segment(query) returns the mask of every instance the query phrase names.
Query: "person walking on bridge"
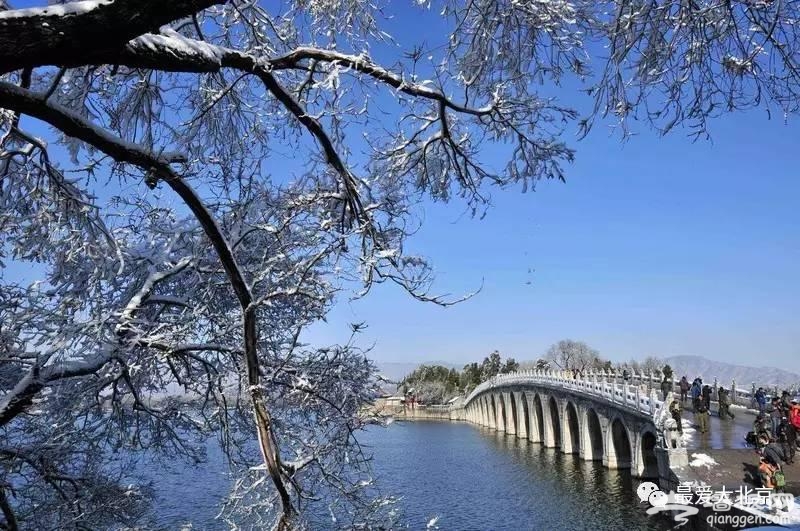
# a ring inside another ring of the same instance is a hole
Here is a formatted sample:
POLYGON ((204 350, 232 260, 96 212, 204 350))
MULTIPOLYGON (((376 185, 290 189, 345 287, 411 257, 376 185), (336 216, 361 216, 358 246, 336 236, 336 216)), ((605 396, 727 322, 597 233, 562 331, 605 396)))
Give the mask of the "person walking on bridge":
POLYGON ((704 385, 702 388, 702 397, 706 410, 710 413, 711 393, 711 387, 708 385, 704 385))
POLYGON ((709 431, 709 412, 702 397, 698 397, 695 399, 694 404, 695 420, 701 435, 709 431))
POLYGON ((685 374, 681 379, 679 383, 680 393, 680 398, 682 405, 686 401, 690 387, 689 383, 685 374))
POLYGON ((696 378, 693 382, 690 390, 690 394, 692 401, 693 406, 701 396, 702 392, 701 386, 702 382, 701 378, 696 378))
POLYGON ((788 391, 784 390, 781 395, 781 406, 783 411, 786 416, 791 408, 791 398, 788 391))
POLYGON ((660 385, 662 394, 662 401, 665 401, 669 392, 672 391, 673 385, 671 380, 666 376, 664 376, 663 380, 660 385))
POLYGON ((732 419, 736 416, 730 412, 730 401, 729 392, 723 387, 719 387, 718 392, 718 412, 720 419, 724 419, 728 418, 732 419))
POLYGON ((759 387, 754 394, 754 398, 758 406, 759 412, 762 416, 765 412, 766 403, 767 401, 766 394, 762 387, 759 387))
POLYGON ((771 423, 771 428, 773 439, 778 439, 778 429, 780 425, 781 420, 784 415, 780 403, 780 399, 777 397, 773 397, 771 402, 767 410, 771 423))
POLYGON ((793 464, 796 451, 796 432, 786 417, 781 419, 781 423, 779 427, 778 439, 783 449, 783 453, 788 464, 793 464))

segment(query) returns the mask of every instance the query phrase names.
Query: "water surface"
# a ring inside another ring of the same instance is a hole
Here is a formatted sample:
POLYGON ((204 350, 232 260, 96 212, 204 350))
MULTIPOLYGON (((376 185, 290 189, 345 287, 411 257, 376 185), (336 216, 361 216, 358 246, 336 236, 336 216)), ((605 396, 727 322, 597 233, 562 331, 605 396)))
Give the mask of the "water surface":
MULTIPOLYGON (((436 518, 434 527, 443 530, 658 530, 671 528, 668 521, 647 516, 635 493, 638 481, 632 479, 627 471, 607 471, 600 464, 582 461, 575 457, 497 432, 461 423, 435 422, 397 422, 386 428, 371 428, 358 438, 374 455, 374 472, 382 493, 399 495, 403 529, 423 529, 436 518)), ((209 462, 198 467, 168 466, 159 470, 156 486, 158 527, 178 530, 189 521, 192 529, 227 529, 223 523, 214 519, 219 501, 227 494, 230 482, 218 448, 209 448, 209 462)))

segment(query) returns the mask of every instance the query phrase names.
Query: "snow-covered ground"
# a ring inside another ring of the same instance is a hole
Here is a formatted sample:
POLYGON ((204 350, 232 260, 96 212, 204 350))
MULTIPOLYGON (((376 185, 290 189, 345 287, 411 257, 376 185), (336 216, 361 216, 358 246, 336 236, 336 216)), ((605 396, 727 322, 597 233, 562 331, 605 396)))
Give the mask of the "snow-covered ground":
POLYGON ((705 466, 707 468, 718 465, 718 464, 713 458, 706 454, 702 453, 693 453, 691 455, 692 459, 689 463, 690 466, 695 467, 705 466))
POLYGON ((759 517, 766 521, 770 521, 777 524, 795 529, 800 528, 800 505, 796 500, 792 499, 788 501, 779 502, 777 507, 774 502, 766 503, 748 503, 746 504, 736 503, 732 506, 759 517))

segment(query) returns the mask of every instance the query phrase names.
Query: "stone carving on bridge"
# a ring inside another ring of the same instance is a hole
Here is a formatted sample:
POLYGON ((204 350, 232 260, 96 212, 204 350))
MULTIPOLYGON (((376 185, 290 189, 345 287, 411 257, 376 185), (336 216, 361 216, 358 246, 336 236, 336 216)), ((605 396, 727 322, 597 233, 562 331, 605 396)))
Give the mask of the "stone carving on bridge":
POLYGON ((669 392, 664 402, 664 407, 660 407, 656 412, 653 419, 657 432, 661 434, 663 440, 659 441, 661 447, 669 449, 683 448, 685 445, 682 435, 678 429, 677 423, 669 413, 667 405, 671 403, 674 398, 673 392, 669 392))

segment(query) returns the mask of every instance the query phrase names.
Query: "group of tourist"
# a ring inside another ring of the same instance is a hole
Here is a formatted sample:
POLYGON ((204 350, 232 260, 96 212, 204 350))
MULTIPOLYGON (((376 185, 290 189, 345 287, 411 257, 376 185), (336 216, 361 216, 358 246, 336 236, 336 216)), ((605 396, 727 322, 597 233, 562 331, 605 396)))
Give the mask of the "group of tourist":
MULTIPOLYGON (((690 384, 686 376, 683 376, 679 382, 680 398, 673 400, 669 406, 669 410, 672 417, 676 422, 678 432, 682 434, 682 412, 684 403, 690 399, 695 419, 695 424, 701 434, 710 431, 710 419, 712 387, 703 383, 702 378, 698 377, 690 384)), ((720 385, 717 389, 718 414, 721 420, 732 419, 736 416, 730 410, 731 400, 729 391, 720 385)), ((667 395, 672 389, 672 382, 665 378, 662 384, 662 392, 665 400, 667 395)))
MULTIPOLYGON (((784 489, 786 481, 782 464, 793 464, 798 445, 798 432, 800 432, 800 403, 786 391, 770 400, 765 390, 760 386, 753 395, 754 405, 758 405, 758 411, 752 432, 748 433, 746 439, 756 450, 759 456, 759 476, 762 486, 779 491, 784 489)), ((669 406, 669 413, 674 420, 679 434, 683 434, 682 411, 685 403, 690 400, 695 419, 695 424, 700 434, 710 431, 710 418, 712 388, 697 377, 690 383, 685 375, 678 384, 681 396, 672 400, 669 406)), ((722 420, 735 418, 730 410, 731 402, 730 391, 720 386, 717 390, 718 416, 722 420)), ((665 378, 662 384, 662 392, 665 398, 672 389, 672 382, 665 378)))
POLYGON ((797 434, 800 429, 800 405, 796 398, 790 398, 789 393, 785 391, 781 397, 773 397, 769 405, 760 410, 753 425, 753 430, 748 439, 760 450, 766 448, 780 448, 780 452, 774 452, 785 462, 792 463, 796 452, 797 444, 797 434))
POLYGON ((760 457, 759 462, 759 474, 762 486, 780 491, 785 487, 785 477, 782 464, 793 464, 797 448, 798 439, 797 434, 800 429, 800 405, 797 399, 790 397, 789 391, 784 391, 780 397, 776 396, 769 400, 763 388, 759 387, 754 396, 754 400, 758 405, 759 412, 754 422, 752 432, 748 434, 747 440, 754 445, 760 457))

